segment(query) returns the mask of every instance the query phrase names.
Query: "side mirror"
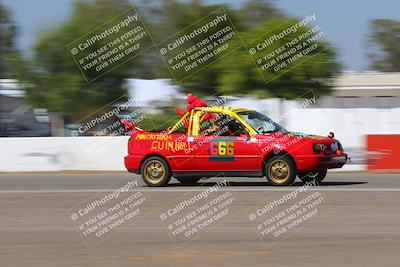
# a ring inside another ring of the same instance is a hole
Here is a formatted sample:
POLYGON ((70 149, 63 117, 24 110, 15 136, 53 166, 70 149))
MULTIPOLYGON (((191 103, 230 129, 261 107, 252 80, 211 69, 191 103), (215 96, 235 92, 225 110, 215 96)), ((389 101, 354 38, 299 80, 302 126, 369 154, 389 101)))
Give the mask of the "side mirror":
POLYGON ((244 133, 246 137, 246 141, 250 141, 251 137, 249 132, 248 131, 244 131, 244 133))

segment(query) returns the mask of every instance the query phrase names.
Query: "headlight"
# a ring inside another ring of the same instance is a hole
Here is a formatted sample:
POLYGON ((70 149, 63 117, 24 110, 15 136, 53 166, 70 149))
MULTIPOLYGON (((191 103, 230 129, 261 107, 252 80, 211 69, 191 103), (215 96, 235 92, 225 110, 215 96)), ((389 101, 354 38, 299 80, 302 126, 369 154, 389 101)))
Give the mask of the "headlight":
POLYGON ((328 147, 324 144, 314 144, 313 148, 314 150, 314 152, 319 153, 320 153, 324 152, 327 148, 328 147))
POLYGON ((338 145, 335 141, 335 143, 331 143, 330 145, 330 149, 334 154, 338 149, 338 145))

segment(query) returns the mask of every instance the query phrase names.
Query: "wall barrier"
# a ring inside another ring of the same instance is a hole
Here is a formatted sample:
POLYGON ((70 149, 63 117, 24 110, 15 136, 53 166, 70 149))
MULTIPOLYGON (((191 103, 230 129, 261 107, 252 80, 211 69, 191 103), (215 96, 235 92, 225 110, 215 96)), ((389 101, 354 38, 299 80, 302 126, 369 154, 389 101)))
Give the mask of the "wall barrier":
POLYGON ((384 135, 380 134, 378 135, 367 135, 367 147, 368 155, 367 162, 368 170, 400 170, 400 135, 384 135))
MULTIPOLYGON (((86 171, 124 171, 123 157, 127 154, 127 145, 128 137, 54 137, 10 138, 0 138, 0 172, 27 172, 50 171, 81 170, 86 171)), ((360 135, 336 136, 342 143, 346 151, 352 158, 352 162, 344 166, 340 171, 346 171, 363 170, 367 169, 365 164, 366 146, 365 137, 360 135)))
POLYGON ((82 170, 91 170, 96 171, 107 170, 112 171, 125 170, 123 162, 123 158, 127 153, 127 142, 129 137, 121 136, 123 137, 54 137, 10 138, 0 138, 0 172, 45 171, 82 170))

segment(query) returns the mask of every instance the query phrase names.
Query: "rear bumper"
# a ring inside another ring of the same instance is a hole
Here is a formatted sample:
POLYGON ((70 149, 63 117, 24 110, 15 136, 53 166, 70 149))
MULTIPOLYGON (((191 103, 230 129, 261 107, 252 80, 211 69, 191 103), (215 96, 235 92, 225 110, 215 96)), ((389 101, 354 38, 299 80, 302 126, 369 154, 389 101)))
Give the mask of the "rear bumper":
POLYGON ((140 164, 142 157, 143 156, 130 155, 128 155, 124 157, 124 164, 127 170, 130 172, 139 174, 140 172, 140 164))
POLYGON ((343 165, 347 163, 348 159, 349 159, 347 154, 343 153, 341 154, 343 155, 325 155, 321 154, 303 155, 297 156, 295 162, 296 160, 296 165, 298 170, 303 171, 311 170, 328 169, 340 168, 344 166, 343 165))

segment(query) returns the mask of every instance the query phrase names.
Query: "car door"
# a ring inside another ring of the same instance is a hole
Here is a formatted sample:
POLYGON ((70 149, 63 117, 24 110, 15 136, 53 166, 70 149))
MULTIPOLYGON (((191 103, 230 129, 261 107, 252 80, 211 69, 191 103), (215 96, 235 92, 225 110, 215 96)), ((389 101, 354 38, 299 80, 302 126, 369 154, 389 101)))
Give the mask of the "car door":
POLYGON ((171 139, 163 144, 159 144, 163 147, 166 156, 171 167, 175 171, 196 171, 197 169, 195 158, 195 152, 193 148, 192 149, 193 142, 191 142, 192 137, 185 135, 174 134, 170 135, 171 139))
POLYGON ((221 124, 220 121, 217 121, 219 128, 217 132, 210 135, 201 135, 195 138, 195 154, 197 167, 199 171, 208 171, 212 172, 225 171, 259 171, 258 169, 259 153, 257 147, 256 140, 250 137, 246 132, 243 125, 242 126, 241 132, 230 129, 229 121, 242 124, 231 117, 226 115, 221 119, 226 122, 221 124), (228 128, 225 132, 220 129, 228 128))
MULTIPOLYGON (((174 172, 196 171, 197 169, 195 158, 195 152, 193 148, 193 138, 187 128, 183 117, 173 128, 170 134, 159 135, 156 140, 151 143, 151 149, 156 152, 157 151, 167 158, 169 164, 171 168, 174 172)), ((189 118, 192 119, 193 115, 192 113, 189 118)))

